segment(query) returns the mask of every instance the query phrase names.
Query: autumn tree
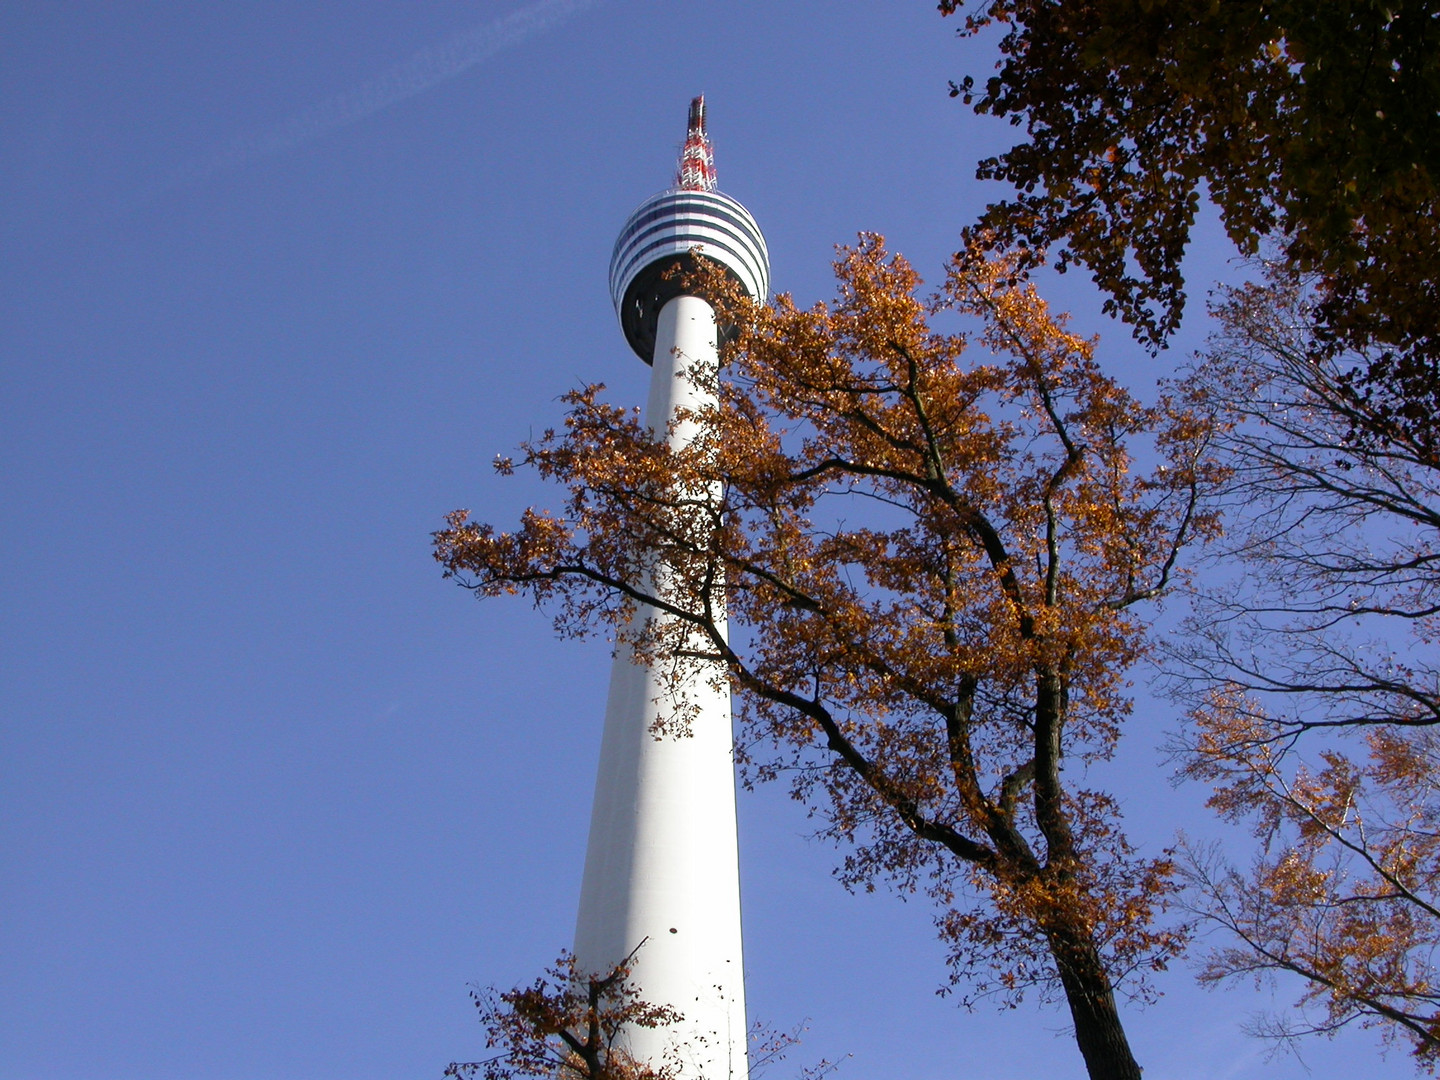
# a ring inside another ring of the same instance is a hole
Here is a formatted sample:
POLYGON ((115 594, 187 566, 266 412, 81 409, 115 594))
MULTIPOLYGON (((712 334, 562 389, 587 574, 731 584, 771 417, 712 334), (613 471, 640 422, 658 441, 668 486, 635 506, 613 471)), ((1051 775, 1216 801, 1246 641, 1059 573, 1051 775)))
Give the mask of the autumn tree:
POLYGON ((1005 259, 957 256, 938 295, 924 300, 916 273, 871 235, 837 261, 838 299, 801 310, 786 296, 757 309, 711 277, 709 293, 736 334, 715 406, 693 417, 701 432, 685 449, 670 449, 630 411, 602 402, 598 386, 570 393, 564 427, 524 446, 519 463, 567 490, 561 512, 526 511, 518 530, 503 533, 458 511, 436 538, 436 559, 479 597, 524 593, 551 612, 562 633, 611 632, 658 666, 723 661, 740 703, 738 752, 747 781, 786 780, 847 852, 838 875, 848 887, 882 884, 930 895, 964 1000, 995 996, 1012 1005, 1029 992, 1065 1000, 1091 1078, 1138 1078, 1116 1002, 1117 990, 1145 994, 1145 976, 1176 956, 1184 935, 1160 918, 1175 870, 1169 857, 1141 858, 1126 841, 1113 797, 1084 783, 1086 766, 1111 756, 1130 709, 1125 670, 1149 648, 1139 607, 1172 585, 1181 548, 1214 528, 1202 498, 1216 478, 1205 462, 1206 423, 1167 400, 1145 407, 1099 370, 1091 342, 1068 331, 1005 259), (976 321, 974 341, 931 323, 976 321), (1131 458, 1137 446, 1162 463, 1141 474, 1131 458))
POLYGON ((1293 270, 1319 275, 1312 350, 1332 359, 1363 352, 1364 367, 1355 372, 1372 410, 1409 429, 1433 456, 1440 448, 1440 337, 1435 316, 1440 307, 1440 3, 1435 0, 1065 0, 941 0, 943 14, 964 13, 963 35, 999 26, 1001 59, 989 78, 966 77, 951 88, 976 110, 1024 127, 1027 139, 979 165, 978 176, 1012 184, 1017 195, 990 206, 981 223, 1003 244, 1025 243, 1039 259, 1050 249, 1061 268, 1082 263, 1109 298, 1106 305, 1157 346, 1178 326, 1185 299, 1182 265, 1203 194, 1215 202, 1226 231, 1243 254, 1254 255, 1268 236, 1280 243, 1293 270))
POLYGON ((1236 868, 1210 849, 1194 853, 1189 865, 1199 911, 1230 935, 1202 969, 1206 981, 1294 974, 1304 980, 1297 1011, 1268 1022, 1266 1034, 1328 1033, 1353 1023, 1379 1027, 1387 1040, 1405 1042, 1432 1073, 1440 1066, 1440 835, 1440 671, 1434 656, 1440 633, 1440 465, 1427 444, 1374 405, 1349 374, 1368 357, 1317 358, 1312 342, 1317 314, 1302 280, 1280 273, 1266 284, 1233 291, 1218 311, 1224 331, 1191 385, 1226 417, 1216 449, 1230 470, 1232 513, 1224 576, 1207 589, 1179 661, 1177 689, 1193 710, 1183 749, 1188 775, 1214 786, 1213 806, 1228 819, 1250 824, 1260 842, 1252 865, 1236 868))

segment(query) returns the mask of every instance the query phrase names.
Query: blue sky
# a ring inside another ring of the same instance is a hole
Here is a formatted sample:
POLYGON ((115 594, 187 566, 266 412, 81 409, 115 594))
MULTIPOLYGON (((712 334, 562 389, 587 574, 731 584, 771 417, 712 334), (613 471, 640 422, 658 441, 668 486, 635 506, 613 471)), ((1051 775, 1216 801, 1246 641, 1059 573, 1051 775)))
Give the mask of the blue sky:
MULTIPOLYGON (((946 97, 946 80, 989 70, 988 42, 959 42, 930 4, 633 0, 203 5, 138 2, 8 4, 0 14, 0 468, 0 934, 0 1080, 437 1077, 447 1062, 483 1053, 466 985, 526 980, 571 939, 608 662, 603 642, 555 642, 546 619, 521 602, 478 605, 438 576, 427 537, 459 505, 499 522, 554 494, 491 474, 491 459, 560 416, 559 393, 602 380, 619 401, 640 402, 647 372, 620 338, 604 280, 613 237, 634 205, 669 181, 690 96, 706 93, 722 188, 746 203, 768 235, 774 284, 807 302, 828 295, 832 246, 874 229, 931 275, 994 190, 973 180, 974 163, 1012 134, 946 97)), ((934 994, 946 975, 924 903, 846 894, 828 877, 834 852, 809 840, 803 811, 774 790, 741 797, 742 866, 751 1018, 812 1026, 798 1057, 853 1055, 841 1077, 1079 1076, 1080 1062, 1058 1011, 964 1012, 934 994)), ((1180 968, 1162 980, 1162 1004, 1126 1018, 1149 1078, 1304 1076, 1295 1058, 1273 1061, 1237 1027, 1270 993, 1204 993, 1180 968)), ((1142 843, 1162 846, 1179 826, 1205 831, 1200 792, 1170 789, 1157 748, 1172 720, 1167 706, 1144 705, 1116 773, 1142 843)), ((1110 368, 1141 384, 1164 374, 1204 336, 1198 317, 1172 354, 1146 358, 1073 274, 1051 292, 1083 328, 1103 331, 1110 368)), ((1403 1052, 1379 1064, 1365 1035, 1306 1048, 1315 1075, 1411 1075, 1403 1052)), ((1229 252, 1208 226, 1191 267, 1199 303, 1229 252)))

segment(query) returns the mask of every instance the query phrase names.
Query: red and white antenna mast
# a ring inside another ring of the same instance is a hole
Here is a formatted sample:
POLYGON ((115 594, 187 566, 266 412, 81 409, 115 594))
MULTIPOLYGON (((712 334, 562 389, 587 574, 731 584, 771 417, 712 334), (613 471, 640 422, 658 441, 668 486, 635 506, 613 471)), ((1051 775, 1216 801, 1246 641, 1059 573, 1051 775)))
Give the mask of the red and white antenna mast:
POLYGON ((677 175, 677 187, 682 190, 703 191, 716 191, 716 179, 713 149, 706 132, 704 95, 695 97, 690 104, 686 139, 681 153, 677 175))

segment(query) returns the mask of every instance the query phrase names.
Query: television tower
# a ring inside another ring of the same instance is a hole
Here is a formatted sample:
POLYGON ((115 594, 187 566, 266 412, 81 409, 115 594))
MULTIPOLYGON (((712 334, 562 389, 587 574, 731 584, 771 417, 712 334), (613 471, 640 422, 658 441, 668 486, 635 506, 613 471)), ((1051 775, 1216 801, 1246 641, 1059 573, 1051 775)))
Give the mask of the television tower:
MULTIPOLYGON (((606 973, 645 941, 634 962, 632 979, 643 1001, 675 1008, 684 1018, 674 1026, 629 1031, 628 1053, 655 1066, 673 1059, 684 1066, 684 1075, 713 1080, 744 1080, 748 1076, 730 699, 723 670, 700 660, 677 689, 673 679, 636 660, 631 649, 621 642, 612 669, 575 940, 577 968, 591 973, 606 973), (674 715, 684 701, 689 735, 653 735, 655 722, 674 715)), ((734 277, 751 297, 764 300, 768 292, 768 251, 756 222, 738 202, 717 191, 712 149, 706 132, 704 98, 690 104, 688 129, 675 185, 646 199, 630 216, 616 243, 610 265, 609 286, 627 342, 653 368, 645 420, 652 431, 680 449, 696 436, 694 422, 674 423, 677 409, 698 410, 713 399, 712 379, 689 379, 687 372, 718 370, 716 313, 706 300, 686 290, 679 274, 666 274, 678 263, 685 268, 701 255, 734 277)), ((643 607, 634 617, 644 620, 653 613, 643 607)))

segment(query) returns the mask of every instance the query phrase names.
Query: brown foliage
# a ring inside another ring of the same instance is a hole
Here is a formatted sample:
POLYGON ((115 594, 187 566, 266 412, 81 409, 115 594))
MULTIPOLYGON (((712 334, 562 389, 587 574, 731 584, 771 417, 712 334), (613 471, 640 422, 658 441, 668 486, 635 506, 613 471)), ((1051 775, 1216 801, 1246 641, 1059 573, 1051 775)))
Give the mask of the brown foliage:
POLYGON ((594 386, 570 395, 565 427, 523 447, 523 463, 569 490, 562 515, 527 512, 518 531, 502 534, 457 512, 436 539, 436 558, 481 596, 523 592, 552 608, 562 633, 590 632, 601 622, 662 665, 713 657, 724 660, 741 706, 739 755, 748 781, 784 779, 822 821, 822 832, 850 849, 838 874, 848 887, 928 891, 967 1001, 988 994, 1014 1005, 1030 987, 1065 997, 1092 1076, 1138 1076, 1116 1013, 1112 989, 1162 967, 1181 948, 1182 934, 1155 923, 1171 885, 1171 860, 1139 858, 1124 838, 1112 798, 1067 779, 1066 768, 1109 757, 1129 711, 1124 670, 1149 647, 1134 607, 1168 588, 1181 546, 1215 527, 1201 497, 1217 478, 1204 461, 1207 424, 1169 399, 1145 407, 1100 372, 1090 342, 1068 332, 1007 260, 957 256, 937 297, 921 300, 916 273, 870 235, 840 255, 838 300, 802 311, 783 295, 770 307, 750 307, 708 282, 727 319, 741 328, 715 408, 700 415, 701 435, 684 449, 670 450, 631 413, 602 403, 594 386), (959 317, 978 321, 977 347, 930 324, 959 317), (1133 469, 1132 444, 1165 462, 1145 475, 1133 469), (661 617, 630 619, 644 603, 661 617))
POLYGON ((1004 28, 996 74, 977 85, 972 77, 951 88, 977 111, 1024 124, 1028 139, 979 165, 978 176, 1010 182, 1017 196, 991 206, 982 222, 1006 243, 1027 243, 1039 259, 1051 245, 1062 245, 1057 265, 1084 264, 1111 299, 1108 306, 1157 346, 1177 327, 1185 300, 1182 264, 1203 191, 1216 204, 1229 237, 1249 256, 1266 236, 1281 238, 1292 267, 1319 274, 1318 334, 1309 347, 1332 358, 1349 349, 1374 349, 1355 374, 1372 408, 1426 441, 1432 454, 1440 453, 1440 341, 1435 312, 1440 309, 1440 5, 1436 1, 1252 0, 941 0, 941 12, 966 11, 964 34, 996 22, 1004 28))
POLYGON ((1295 1016, 1268 1022, 1266 1034, 1330 1032, 1352 1021, 1380 1027, 1387 1038, 1408 1041, 1427 1069, 1440 1067, 1440 991, 1432 955, 1440 942, 1440 743, 1440 671, 1433 658, 1440 622, 1440 468, 1426 445, 1374 408, 1347 376, 1347 360, 1319 361, 1310 347, 1314 313, 1299 282, 1279 276, 1268 286, 1234 292, 1218 312, 1226 330, 1192 385, 1230 420, 1219 446, 1233 476, 1233 546, 1224 559, 1231 577, 1204 596, 1182 661, 1180 690, 1191 702, 1193 725, 1184 746, 1188 775, 1213 785, 1212 806, 1227 819, 1250 822, 1261 845, 1248 871, 1228 867, 1212 851, 1195 853, 1190 866, 1198 909, 1237 939, 1212 955, 1202 975, 1208 980, 1291 972, 1309 981, 1295 1016))
POLYGON ((472 992, 472 998, 487 1031, 486 1048, 499 1052, 481 1062, 451 1064, 443 1075, 460 1080, 673 1080, 681 1075, 676 1062, 646 1063, 633 1061, 624 1051, 624 1030, 637 1027, 652 1028, 669 1026, 682 1018, 673 1008, 645 1003, 629 980, 632 955, 606 975, 576 971, 573 956, 563 953, 553 966, 530 985, 502 992, 491 988, 472 992))
MULTIPOLYGON (((578 972, 572 954, 562 953, 553 966, 531 984, 502 992, 493 987, 473 990, 471 996, 486 1032, 486 1048, 499 1052, 479 1062, 451 1063, 443 1075, 454 1080, 687 1080, 686 1045, 674 1045, 663 1062, 637 1062, 626 1053, 626 1029, 668 1027, 684 1019, 674 1008, 646 1003, 631 980, 634 958, 644 946, 644 941, 620 964, 604 975, 578 972)), ((756 1023, 749 1032, 748 1073, 758 1077, 783 1060, 800 1044, 808 1023, 803 1022, 788 1031, 756 1023)), ((797 1080, 823 1080, 838 1070, 840 1063, 823 1059, 798 1069, 797 1080)))

